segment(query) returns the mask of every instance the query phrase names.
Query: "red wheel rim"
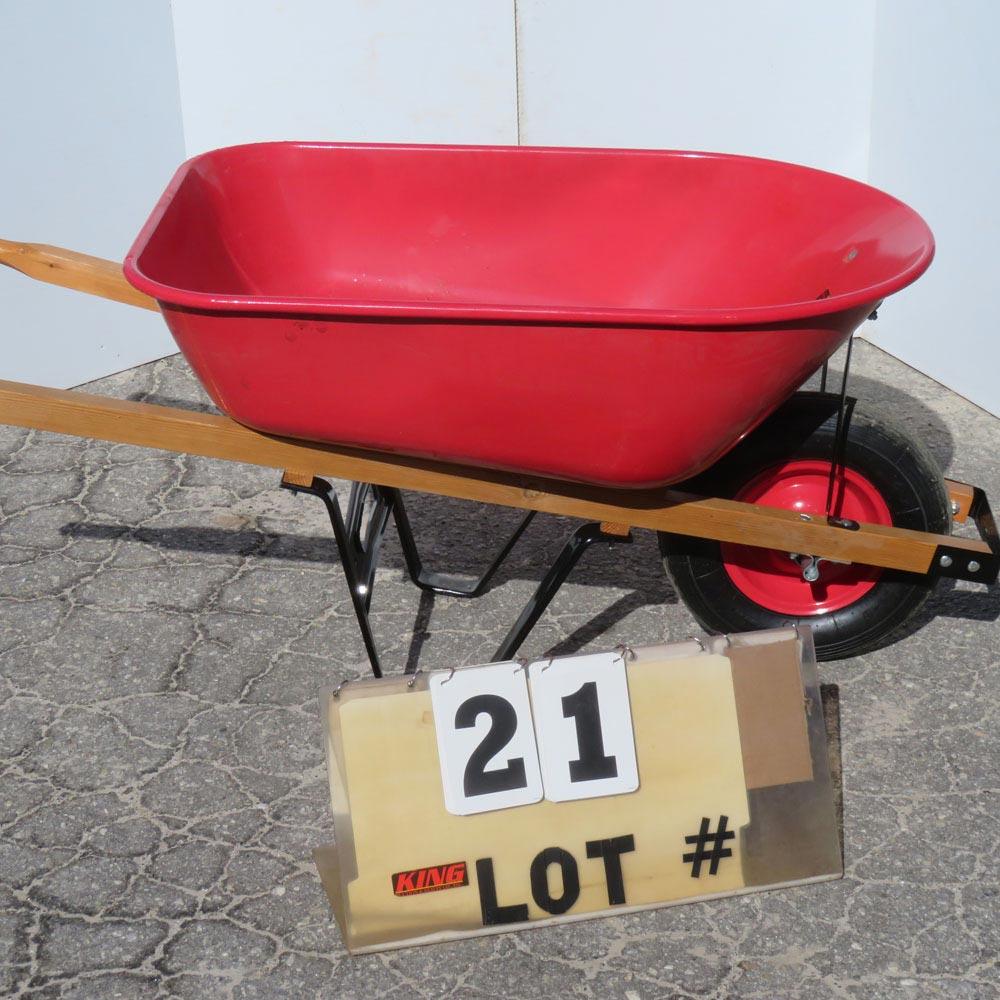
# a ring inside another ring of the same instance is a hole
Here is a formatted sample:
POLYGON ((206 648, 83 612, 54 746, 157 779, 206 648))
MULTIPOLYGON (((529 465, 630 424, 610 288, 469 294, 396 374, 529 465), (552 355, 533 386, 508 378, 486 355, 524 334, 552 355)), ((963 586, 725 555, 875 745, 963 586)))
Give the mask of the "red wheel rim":
MULTIPOLYGON (((823 562, 819 564, 820 579, 811 583, 803 579, 801 567, 788 552, 727 543, 721 545, 724 567, 734 585, 754 603, 777 613, 798 616, 827 614, 856 602, 874 587, 882 573, 879 568, 823 562)), ((772 467, 759 474, 736 494, 735 500, 791 510, 816 516, 825 516, 831 463, 821 460, 796 460, 772 467)), ((833 515, 861 522, 891 525, 892 521, 888 507, 879 491, 866 477, 850 468, 838 474, 833 515)))

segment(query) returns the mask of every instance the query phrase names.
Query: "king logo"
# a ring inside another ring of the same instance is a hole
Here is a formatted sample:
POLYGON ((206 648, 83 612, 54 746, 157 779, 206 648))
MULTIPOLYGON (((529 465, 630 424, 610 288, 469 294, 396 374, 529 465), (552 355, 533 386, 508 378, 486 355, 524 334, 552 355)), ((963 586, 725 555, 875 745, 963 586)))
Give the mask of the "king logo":
POLYGON ((401 896, 441 890, 468 884, 468 874, 466 862, 462 861, 420 868, 396 873, 390 876, 394 895, 401 896))

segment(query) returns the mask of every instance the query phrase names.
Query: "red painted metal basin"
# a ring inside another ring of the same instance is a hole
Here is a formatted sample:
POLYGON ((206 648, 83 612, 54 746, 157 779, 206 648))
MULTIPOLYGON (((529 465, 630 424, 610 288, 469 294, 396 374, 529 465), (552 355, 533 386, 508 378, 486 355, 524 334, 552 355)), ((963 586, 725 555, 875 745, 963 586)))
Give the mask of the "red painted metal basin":
POLYGON ((265 432, 595 483, 642 488, 682 480, 708 467, 795 390, 856 328, 880 300, 918 278, 933 257, 933 238, 922 218, 894 197, 843 177, 775 161, 690 152, 540 148, 267 143, 221 149, 193 158, 180 167, 125 259, 129 282, 158 300, 175 339, 216 404, 236 420, 265 432))

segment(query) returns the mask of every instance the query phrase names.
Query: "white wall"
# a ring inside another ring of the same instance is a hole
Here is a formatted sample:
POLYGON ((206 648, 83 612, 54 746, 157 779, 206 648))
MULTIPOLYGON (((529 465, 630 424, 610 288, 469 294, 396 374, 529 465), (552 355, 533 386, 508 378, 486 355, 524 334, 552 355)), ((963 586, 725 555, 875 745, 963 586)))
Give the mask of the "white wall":
POLYGON ((186 146, 189 155, 222 145, 277 139, 500 143, 517 143, 515 58, 513 6, 508 0, 297 0, 293 3, 263 0, 173 0, 186 146))
POLYGON ((873 94, 870 182, 895 194, 922 213, 935 233, 938 254, 928 273, 910 289, 889 301, 876 324, 867 324, 875 343, 995 414, 1000 415, 1000 337, 992 308, 999 282, 1000 202, 998 195, 1000 140, 1000 62, 996 50, 1000 31, 1000 6, 992 0, 964 0, 960 3, 914 3, 903 0, 879 0, 873 94))
POLYGON ((808 164, 863 179, 867 172, 871 78, 874 36, 874 0, 842 0, 835 4, 803 3, 799 0, 714 0, 705 3, 646 0, 517 0, 519 57, 521 142, 532 144, 630 146, 739 152, 808 164))
MULTIPOLYGON (((34 3, 27 0, 0 0, 0 64, 5 79, 0 107, 0 238, 60 245, 114 259, 121 259, 160 192, 184 155, 170 13, 167 0, 34 3)), ((0 377, 63 387, 70 386, 171 353, 175 347, 161 319, 154 314, 30 280, 0 266, 0 339, 3 361, 0 377)))

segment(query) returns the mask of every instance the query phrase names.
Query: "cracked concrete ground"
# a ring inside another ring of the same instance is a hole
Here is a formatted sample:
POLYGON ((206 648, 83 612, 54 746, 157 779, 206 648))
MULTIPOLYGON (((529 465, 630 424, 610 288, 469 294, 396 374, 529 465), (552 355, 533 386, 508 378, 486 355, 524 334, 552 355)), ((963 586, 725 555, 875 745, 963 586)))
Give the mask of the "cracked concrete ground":
MULTIPOLYGON (((962 584, 941 586, 910 637, 865 658, 821 665, 822 680, 840 685, 845 801, 846 875, 844 881, 355 959, 345 956, 309 854, 332 836, 316 697, 318 686, 364 673, 363 653, 319 502, 280 491, 273 471, 0 426, 0 993, 41 998, 267 997, 597 997, 984 998, 1000 996, 998 659, 998 593, 962 584)), ((375 598, 375 629, 387 664, 443 665, 487 659, 572 525, 540 516, 489 593, 475 603, 440 598, 431 608, 403 577, 401 551, 390 533, 375 598)), ((634 545, 590 551, 531 637, 526 651, 594 649, 687 636, 696 628, 661 572, 653 536, 641 532, 634 545)), ((927 441, 947 471, 1000 497, 1000 422, 861 342, 853 387, 927 441)), ((412 518, 429 563, 471 571, 517 514, 425 497, 411 497, 412 518)), ((100 393, 198 407, 205 399, 182 361, 171 358, 106 379, 91 388, 100 393)))

